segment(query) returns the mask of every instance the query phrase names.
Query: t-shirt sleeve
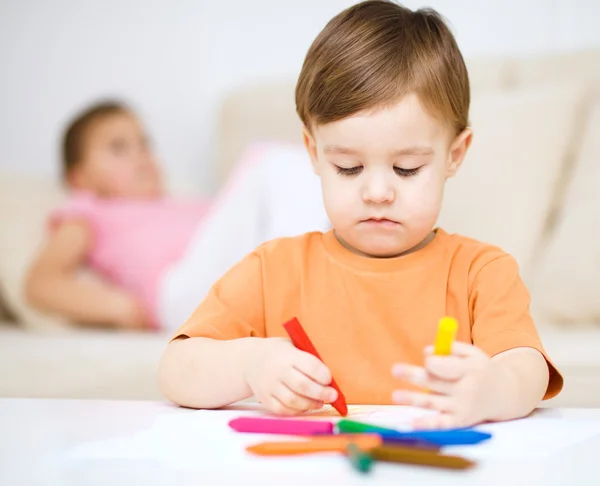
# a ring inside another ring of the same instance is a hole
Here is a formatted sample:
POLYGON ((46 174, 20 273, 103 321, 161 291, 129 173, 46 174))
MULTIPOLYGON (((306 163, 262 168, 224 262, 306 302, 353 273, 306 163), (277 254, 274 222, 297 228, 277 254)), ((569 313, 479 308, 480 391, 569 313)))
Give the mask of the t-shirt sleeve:
POLYGON ((529 310, 530 302, 530 295, 520 276, 517 262, 509 255, 503 254, 483 265, 475 275, 470 292, 470 307, 472 318, 472 335, 473 343, 491 356, 519 347, 528 347, 538 350, 547 361, 550 376, 549 383, 544 399, 552 398, 560 392, 563 386, 563 377, 551 361, 543 347, 529 310))
POLYGON ((264 296, 263 290, 262 261, 260 254, 256 251, 248 255, 233 267, 220 279, 214 284, 205 298, 194 311, 190 317, 175 333, 172 340, 182 337, 204 337, 222 340, 227 340, 248 337, 265 337, 264 296))
POLYGON ((94 222, 94 200, 91 195, 81 194, 75 194, 63 205, 51 212, 47 222, 49 231, 53 231, 57 226, 66 221, 71 220, 78 220, 83 221, 92 226, 94 222))

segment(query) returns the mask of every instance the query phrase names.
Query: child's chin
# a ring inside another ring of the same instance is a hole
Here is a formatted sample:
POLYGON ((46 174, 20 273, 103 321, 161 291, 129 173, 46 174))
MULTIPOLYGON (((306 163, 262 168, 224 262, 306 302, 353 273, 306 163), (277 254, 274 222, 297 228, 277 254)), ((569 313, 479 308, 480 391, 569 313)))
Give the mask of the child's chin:
POLYGON ((363 245, 359 245, 358 248, 364 254, 374 258, 390 258, 398 256, 408 251, 405 247, 397 242, 369 242, 363 245))
POLYGON ((137 197, 145 199, 154 199, 159 198, 164 196, 164 191, 159 187, 147 187, 139 190, 137 196, 137 197))

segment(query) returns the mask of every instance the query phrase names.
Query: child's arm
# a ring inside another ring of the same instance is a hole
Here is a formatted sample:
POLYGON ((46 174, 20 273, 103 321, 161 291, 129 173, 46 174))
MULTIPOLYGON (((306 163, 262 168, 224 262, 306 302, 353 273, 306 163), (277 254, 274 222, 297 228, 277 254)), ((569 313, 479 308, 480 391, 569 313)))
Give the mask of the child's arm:
POLYGON ((421 427, 462 427, 488 421, 510 420, 526 416, 545 398, 551 398, 559 392, 563 383, 563 378, 546 356, 529 311, 529 294, 519 275, 518 265, 512 257, 494 250, 490 257, 482 253, 483 262, 476 262, 473 266, 476 270, 470 295, 472 323, 465 319, 465 325, 469 325, 472 343, 454 342, 451 356, 432 356, 433 348, 427 348, 424 368, 407 364, 399 364, 393 369, 396 376, 426 389, 428 393, 397 390, 392 398, 396 403, 433 409, 442 413, 424 418, 417 425, 421 427))
POLYGON ((163 394, 174 403, 193 408, 217 408, 250 397, 252 392, 244 377, 245 365, 260 347, 264 339, 260 338, 243 338, 225 341, 197 337, 177 339, 170 343, 164 353, 159 368, 159 385, 163 394))
POLYGON ((336 391, 330 386, 331 374, 326 365, 316 357, 295 347, 288 338, 268 337, 265 321, 264 273, 266 264, 260 249, 240 261, 215 283, 208 294, 178 331, 164 353, 159 368, 159 384, 164 395, 176 404, 194 408, 219 408, 249 397, 253 396, 270 411, 277 414, 292 415, 321 407, 323 403, 332 403, 337 397, 336 391))
POLYGON ((163 394, 174 403, 193 408, 219 408, 253 396, 272 412, 283 415, 294 415, 308 410, 321 408, 324 403, 332 403, 337 397, 337 392, 330 386, 331 376, 329 369, 317 358, 294 347, 287 338, 241 338, 223 341, 207 338, 196 337, 175 340, 169 344, 163 356, 159 369, 159 385, 163 394))
POLYGON ((492 359, 493 365, 496 369, 496 380, 494 385, 495 397, 490 400, 490 410, 488 414, 488 420, 497 421, 509 420, 526 416, 536 408, 542 400, 548 387, 549 379, 549 369, 545 359, 539 351, 531 348, 515 348, 496 355, 492 359))
POLYGON ((133 297, 121 290, 103 283, 88 281, 77 277, 76 272, 85 259, 91 245, 92 235, 88 225, 79 221, 69 221, 62 224, 53 232, 48 243, 37 258, 30 270, 25 287, 26 298, 34 305, 42 309, 57 313, 69 319, 82 324, 111 326, 123 328, 146 328, 146 319, 142 308, 133 297))

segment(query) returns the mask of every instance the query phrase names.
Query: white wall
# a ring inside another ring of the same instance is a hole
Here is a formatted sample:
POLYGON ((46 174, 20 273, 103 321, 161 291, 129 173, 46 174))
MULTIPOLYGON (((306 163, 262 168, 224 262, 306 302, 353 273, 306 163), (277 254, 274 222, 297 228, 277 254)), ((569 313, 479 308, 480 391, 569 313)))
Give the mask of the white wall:
MULTIPOLYGON (((332 15, 354 2, 346 0, 307 0, 292 2, 280 0, 229 1, 177 0, 109 0, 105 1, 63 0, 0 0, 0 169, 57 176, 58 172, 58 141, 64 123, 74 112, 97 97, 115 95, 130 101, 138 108, 154 138, 159 155, 175 180, 188 180, 203 193, 214 190, 209 161, 214 148, 210 142, 215 111, 224 93, 237 85, 268 77, 294 78, 298 73, 305 53, 314 37, 332 15)), ((600 30, 596 25, 600 12, 599 0, 433 0, 429 3, 412 0, 403 3, 412 8, 428 5, 438 9, 451 23, 466 57, 489 54, 527 54, 600 45, 600 30)))

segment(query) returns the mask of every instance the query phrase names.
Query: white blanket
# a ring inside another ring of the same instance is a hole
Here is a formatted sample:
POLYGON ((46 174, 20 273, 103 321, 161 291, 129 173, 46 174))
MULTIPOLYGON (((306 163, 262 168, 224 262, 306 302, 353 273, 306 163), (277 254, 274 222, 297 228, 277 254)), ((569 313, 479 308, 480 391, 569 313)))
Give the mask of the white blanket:
POLYGON ((210 213, 200 225, 183 258, 170 268, 163 277, 159 294, 159 318, 164 327, 174 329, 183 324, 204 297, 212 285, 232 266, 262 243, 278 237, 293 236, 310 231, 325 231, 330 227, 322 200, 320 180, 313 172, 309 157, 303 147, 291 145, 274 145, 264 144, 252 148, 241 161, 233 175, 218 197, 210 213))

